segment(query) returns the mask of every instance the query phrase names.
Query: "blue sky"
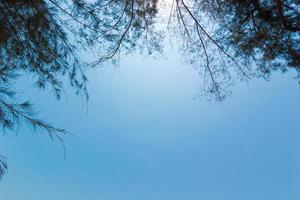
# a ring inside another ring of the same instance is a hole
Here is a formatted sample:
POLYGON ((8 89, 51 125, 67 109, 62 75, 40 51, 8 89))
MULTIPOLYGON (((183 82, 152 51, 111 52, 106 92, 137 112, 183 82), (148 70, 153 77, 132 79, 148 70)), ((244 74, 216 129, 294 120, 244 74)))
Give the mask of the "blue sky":
POLYGON ((0 199, 11 200, 84 200, 197 200, 300 200, 300 134, 300 92, 293 72, 282 75, 275 74, 271 81, 253 80, 248 84, 239 82, 233 89, 233 94, 223 103, 208 102, 200 98, 193 99, 202 80, 192 67, 182 65, 177 55, 173 54, 167 59, 155 59, 129 56, 121 61, 121 68, 113 69, 109 66, 95 70, 90 76, 89 91, 91 97, 87 108, 68 90, 69 96, 58 102, 48 93, 30 89, 24 94, 24 98, 31 97, 44 118, 74 133, 76 137, 66 136, 67 156, 65 160, 61 146, 57 143, 50 141, 46 135, 40 133, 34 134, 25 128, 19 131, 18 137, 10 134, 0 137, 0 152, 6 157, 9 164, 9 170, 0 184, 0 199))

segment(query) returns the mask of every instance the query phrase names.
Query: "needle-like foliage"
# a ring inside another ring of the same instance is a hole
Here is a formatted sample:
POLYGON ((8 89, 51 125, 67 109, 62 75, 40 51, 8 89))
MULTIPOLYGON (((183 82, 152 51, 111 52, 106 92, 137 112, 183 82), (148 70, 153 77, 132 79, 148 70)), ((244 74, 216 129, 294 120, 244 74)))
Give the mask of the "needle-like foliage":
MULTIPOLYGON (((25 74, 32 78, 34 85, 41 89, 50 88, 56 98, 60 99, 67 82, 75 91, 80 96, 88 98, 86 70, 90 69, 108 62, 117 63, 119 56, 137 51, 148 54, 158 54, 163 52, 163 42, 165 37, 175 38, 186 61, 194 66, 203 77, 203 90, 204 94, 218 101, 223 101, 230 92, 230 87, 238 79, 247 80, 252 77, 257 76, 270 77, 273 71, 280 70, 284 72, 293 67, 300 73, 300 5, 298 0, 277 0, 273 1, 261 0, 174 0, 168 9, 159 8, 164 0, 25 0, 0 0, 0 126, 4 133, 7 129, 15 131, 23 124, 45 132, 51 137, 63 142, 63 136, 66 131, 38 118, 30 101, 19 102, 16 97, 17 93, 12 86, 12 81, 18 82, 19 78, 25 74), (160 14, 160 10, 170 13, 170 15, 160 14)), ((0 156, 0 178, 7 168, 5 160, 0 156)))

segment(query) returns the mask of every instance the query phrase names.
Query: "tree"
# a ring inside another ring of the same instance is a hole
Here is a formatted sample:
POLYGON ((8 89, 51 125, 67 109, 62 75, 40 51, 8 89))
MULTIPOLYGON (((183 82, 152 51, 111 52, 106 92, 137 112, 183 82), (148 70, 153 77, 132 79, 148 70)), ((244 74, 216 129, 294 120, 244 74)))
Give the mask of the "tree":
MULTIPOLYGON (((186 61, 196 67, 199 73, 203 75, 203 91, 205 95, 221 102, 230 92, 229 87, 233 84, 235 79, 249 79, 255 76, 262 76, 268 78, 272 72, 279 69, 284 72, 290 68, 296 69, 300 73, 300 3, 296 0, 276 1, 258 0, 247 1, 243 0, 174 0, 169 10, 171 16, 164 21, 159 14, 160 4, 159 0, 97 0, 93 1, 83 0, 0 0, 0 125, 4 131, 8 129, 15 130, 20 124, 24 123, 43 130, 52 138, 63 142, 64 129, 56 127, 38 118, 30 101, 18 102, 15 98, 16 92, 12 86, 12 81, 16 81, 24 74, 30 75, 38 88, 43 89, 50 88, 57 99, 59 99, 65 86, 64 81, 68 81, 78 95, 88 99, 86 70, 108 62, 117 63, 120 52, 129 53, 137 51, 149 54, 162 53, 163 47, 163 39, 168 35, 177 40, 181 46, 181 51, 186 61), (94 55, 95 60, 84 60, 79 55, 83 52, 88 52, 94 55), (166 21, 167 29, 162 29, 162 24, 166 21)), ((4 159, 0 156, 0 177, 6 171, 7 166, 4 159)))
POLYGON ((0 68, 1 87, 0 94, 0 109, 1 113, 0 120, 0 127, 12 129, 20 122, 25 121, 32 125, 47 130, 50 136, 57 135, 65 130, 56 128, 40 120, 33 118, 34 112, 30 102, 14 103, 15 92, 11 87, 10 81, 26 73, 32 76, 37 87, 43 89, 49 86, 58 100, 60 97, 64 86, 62 79, 67 76, 72 87, 74 87, 77 93, 88 98, 86 87, 87 78, 85 72, 87 68, 112 59, 120 51, 121 46, 129 51, 140 49, 146 44, 149 52, 160 49, 161 35, 153 30, 154 18, 157 12, 157 0, 137 1, 125 1, 121 0, 111 1, 97 1, 93 3, 87 3, 82 0, 65 1, 61 0, 31 0, 27 1, 17 0, 0 0, 0 49, 1 53, 0 68), (96 50, 98 59, 91 63, 87 63, 78 56, 80 51, 96 50))
MULTIPOLYGON (((87 79, 84 73, 84 63, 80 61, 75 51, 76 49, 73 43, 68 40, 67 35, 67 31, 74 30, 73 34, 81 35, 73 38, 73 42, 86 42, 87 38, 83 36, 87 28, 71 29, 73 25, 67 25, 68 19, 66 18, 62 19, 63 15, 59 15, 58 11, 63 8, 61 6, 62 1, 55 1, 31 0, 27 1, 15 0, 1 0, 0 3, 0 93, 0 125, 3 131, 9 129, 14 130, 23 123, 27 123, 34 128, 38 128, 46 131, 52 139, 57 139, 63 143, 63 136, 66 132, 64 129, 58 128, 42 120, 38 119, 30 101, 18 102, 15 98, 16 93, 13 89, 11 81, 15 81, 24 74, 31 75, 34 80, 37 87, 43 89, 49 86, 58 100, 60 98, 63 87, 62 77, 68 76, 71 86, 74 87, 77 93, 87 96, 86 89, 86 83, 87 79)), ((79 11, 85 10, 88 6, 79 1, 73 1, 71 5, 72 13, 71 17, 79 23, 77 16, 86 16, 86 23, 94 23, 92 13, 84 13, 79 11)), ((0 157, 0 177, 5 172, 7 165, 3 157, 0 157)))
MULTIPOLYGON (((63 143, 63 135, 66 131, 37 118, 31 103, 27 101, 19 103, 15 98, 16 93, 12 87, 11 80, 17 81, 20 76, 28 74, 35 80, 35 84, 39 89, 51 88, 56 98, 60 98, 64 87, 63 80, 67 78, 78 95, 88 98, 86 85, 87 79, 85 71, 89 68, 110 60, 114 60, 116 54, 124 47, 128 52, 141 48, 146 40, 148 52, 159 49, 160 33, 153 30, 154 18, 157 12, 157 0, 139 1, 123 1, 119 0, 113 1, 97 1, 90 3, 83 0, 30 0, 26 1, 20 0, 0 0, 0 52, 0 125, 3 131, 8 129, 14 130, 24 123, 47 132, 50 137, 63 143), (89 64, 78 57, 80 51, 97 51, 97 60, 89 64)), ((4 159, 0 156, 0 177, 5 172, 7 165, 4 159)))
POLYGON ((248 66, 241 63, 233 56, 231 52, 226 49, 222 45, 216 38, 214 34, 214 27, 206 22, 207 20, 214 21, 214 19, 209 17, 205 11, 205 9, 201 10, 201 3, 203 2, 194 1, 174 0, 169 21, 169 26, 180 31, 175 31, 181 40, 182 52, 188 63, 194 65, 203 76, 203 90, 204 94, 218 101, 222 101, 227 95, 231 91, 227 89, 233 84, 233 76, 237 76, 241 79, 248 79, 250 75, 250 69, 248 66))
POLYGON ((204 81, 204 89, 205 93, 213 94, 216 100, 221 100, 225 98, 228 93, 228 87, 233 83, 234 79, 248 79, 252 77, 270 77, 273 71, 280 70, 284 72, 291 68, 295 68, 300 76, 300 3, 296 0, 290 0, 284 1, 278 0, 274 1, 254 0, 250 1, 238 0, 203 0, 199 1, 189 0, 174 0, 172 8, 173 14, 173 25, 176 30, 181 27, 179 34, 182 42, 183 50, 189 62, 197 66, 198 70, 203 73, 204 81))
POLYGON ((217 42, 227 51, 233 51, 235 58, 246 64, 256 64, 258 72, 258 76, 269 77, 273 71, 280 70, 284 72, 291 68, 295 68, 299 73, 300 65, 300 5, 298 0, 288 0, 284 1, 280 0, 273 1, 257 0, 246 1, 240 0, 228 1, 203 1, 198 10, 204 11, 216 20, 219 25, 215 33, 217 42))
POLYGON ((7 166, 6 162, 2 156, 0 156, 0 181, 1 179, 1 178, 4 174, 7 168, 7 166))

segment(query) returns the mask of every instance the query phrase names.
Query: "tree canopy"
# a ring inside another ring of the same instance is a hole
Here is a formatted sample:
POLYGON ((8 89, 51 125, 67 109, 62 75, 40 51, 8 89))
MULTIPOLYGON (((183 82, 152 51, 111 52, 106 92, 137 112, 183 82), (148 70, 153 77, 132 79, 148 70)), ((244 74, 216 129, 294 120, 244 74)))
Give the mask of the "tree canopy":
MULTIPOLYGON (((36 86, 41 89, 49 88, 56 98, 60 99, 67 79, 78 95, 88 98, 86 70, 108 62, 117 63, 120 52, 130 53, 137 52, 149 54, 159 54, 163 52, 163 40, 168 36, 179 42, 182 54, 186 62, 194 66, 203 76, 203 93, 221 102, 230 91, 229 87, 237 79, 249 79, 253 77, 261 77, 269 78, 273 71, 280 70, 284 72, 293 67, 300 75, 300 4, 298 0, 277 0, 273 1, 261 0, 174 0, 170 2, 155 0, 28 0, 0 0, 0 125, 4 131, 8 129, 14 130, 24 122, 34 127, 45 130, 53 138, 61 140, 66 131, 37 118, 36 114, 30 101, 18 102, 15 97, 17 93, 13 87, 12 81, 18 81, 20 77, 26 74, 32 77, 36 86), (84 51, 94 55, 95 60, 85 60, 81 55, 84 51)), ((0 178, 7 167, 4 159, 0 156, 0 178)))

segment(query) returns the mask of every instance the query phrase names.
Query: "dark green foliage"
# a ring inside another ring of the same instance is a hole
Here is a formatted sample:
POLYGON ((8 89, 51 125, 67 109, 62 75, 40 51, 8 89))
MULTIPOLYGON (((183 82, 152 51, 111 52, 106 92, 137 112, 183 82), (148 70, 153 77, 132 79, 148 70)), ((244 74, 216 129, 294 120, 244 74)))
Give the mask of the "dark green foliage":
MULTIPOLYGON (((78 91, 85 87, 85 77, 83 73, 83 66, 75 52, 75 47, 68 41, 67 36, 62 23, 66 23, 66 21, 62 21, 57 14, 59 8, 41 0, 31 0, 27 1, 15 0, 1 0, 0 7, 0 20, 1 24, 0 31, 0 44, 1 56, 0 67, 8 67, 10 70, 19 73, 30 73, 36 81, 36 85, 40 88, 44 88, 48 85, 52 88, 54 93, 57 98, 61 97, 62 83, 59 76, 67 74, 72 85, 78 91)), ((55 0, 53 4, 57 3, 55 0)))
POLYGON ((259 76, 269 77, 273 71, 280 70, 284 72, 289 68, 296 68, 299 72, 300 64, 300 5, 298 0, 278 0, 274 1, 258 0, 247 1, 241 0, 227 1, 217 1, 213 4, 209 1, 205 1, 201 6, 201 10, 207 10, 207 13, 217 19, 219 25, 218 30, 215 35, 219 43, 227 50, 234 50, 236 58, 246 63, 253 61, 258 65, 259 76))
MULTIPOLYGON (((291 68, 295 68, 299 73, 300 79, 300 5, 298 0, 277 0, 273 1, 261 0, 203 0, 199 1, 191 0, 173 0, 167 30, 161 29, 163 20, 158 19, 158 0, 98 0, 92 1, 78 0, 0 0, 0 126, 4 132, 8 129, 14 131, 23 123, 47 132, 50 137, 63 141, 62 135, 67 132, 37 118, 36 113, 29 101, 19 102, 15 99, 16 94, 12 82, 18 82, 19 78, 25 74, 31 77, 37 87, 41 89, 50 88, 58 100, 61 95, 67 81, 78 95, 88 98, 87 87, 87 78, 85 74, 88 69, 110 61, 117 64, 119 52, 130 53, 137 51, 144 52, 148 54, 161 53, 163 39, 169 32, 171 37, 175 37, 187 62, 195 67, 203 77, 203 91, 205 95, 221 101, 230 93, 229 87, 233 84, 235 79, 247 80, 254 76, 262 76, 267 78, 275 71, 280 70, 284 72, 291 68), (81 55, 91 54, 91 60, 81 55)), ((0 177, 6 171, 7 166, 4 159, 0 156, 0 177)))
POLYGON ((142 51, 146 49, 149 54, 156 52, 161 50, 161 45, 163 36, 161 32, 155 29, 155 18, 158 11, 157 4, 157 0, 118 0, 114 1, 108 0, 103 1, 97 1, 93 10, 94 13, 101 19, 98 25, 99 31, 94 35, 92 43, 97 50, 97 60, 91 63, 94 66, 109 60, 113 60, 120 51, 124 49, 126 54, 137 50, 142 51))
MULTIPOLYGON (((95 66, 109 60, 115 61, 118 53, 123 49, 128 53, 138 50, 142 51, 146 49, 148 53, 161 52, 164 33, 156 28, 158 8, 158 0, 99 0, 92 3, 82 0, 30 0, 26 1, 16 0, 0 0, 0 7, 0 56, 1 100, 2 124, 4 128, 12 128, 21 121, 26 121, 35 126, 41 126, 42 120, 34 124, 30 117, 34 114, 31 108, 14 102, 14 94, 6 79, 17 79, 18 75, 29 74, 35 81, 36 86, 41 89, 51 87, 58 100, 64 87, 63 80, 67 77, 77 93, 87 97, 86 86, 87 78, 84 73, 88 67, 95 66), (84 51, 91 52, 97 57, 93 62, 88 62, 78 56, 84 51)), ((260 75, 267 77, 276 70, 286 71, 288 66, 299 70, 300 59, 299 24, 299 4, 294 0, 284 1, 278 0, 273 2, 256 0, 250 1, 237 0, 213 1, 215 0, 192 1, 174 0, 169 24, 173 25, 175 35, 180 36, 183 53, 189 62, 198 68, 204 76, 204 89, 205 93, 214 95, 217 100, 225 99, 227 89, 232 83, 232 75, 234 71, 242 78, 249 78, 252 72, 250 65, 254 62, 259 65, 260 75), (215 28, 203 20, 217 21, 215 28)))
POLYGON ((2 177, 7 169, 7 164, 4 158, 0 155, 0 181, 2 177))
MULTIPOLYGON (((18 127, 24 123, 36 129, 44 131, 52 138, 63 142, 63 135, 67 132, 63 129, 57 128, 46 122, 37 118, 37 114, 29 101, 17 102, 16 95, 12 82, 17 82, 20 76, 29 75, 34 81, 36 86, 41 89, 50 88, 58 100, 61 96, 65 82, 68 81, 78 94, 88 98, 86 86, 87 78, 85 74, 87 68, 116 58, 114 56, 124 48, 128 53, 138 49, 143 50, 144 41, 147 41, 148 52, 160 49, 161 34, 153 30, 154 18, 157 12, 157 0, 135 1, 120 0, 96 1, 92 3, 82 0, 0 0, 0 107, 0 126, 4 132, 8 130, 16 131, 18 127), (94 53, 98 59, 91 63, 78 56, 84 52, 94 53)), ((0 171, 0 177, 5 171, 6 165, 1 156, 0 171)))
MULTIPOLYGON (((108 0, 91 2, 80 0, 30 0, 26 1, 20 0, 0 0, 0 73, 1 83, 0 100, 2 117, 0 124, 4 128, 13 128, 20 122, 24 121, 34 126, 46 128, 46 123, 39 120, 35 121, 31 118, 34 114, 30 104, 14 103, 14 92, 8 82, 10 78, 16 79, 24 74, 29 74, 35 81, 35 85, 41 89, 50 87, 58 100, 62 93, 66 77, 77 93, 88 97, 86 89, 87 78, 84 73, 88 67, 94 66, 108 60, 113 60, 115 56, 122 48, 130 52, 147 46, 148 52, 160 50, 161 33, 155 31, 153 26, 155 17, 157 13, 157 0, 114 1, 108 0), (87 63, 83 57, 79 58, 80 53, 85 52, 96 52, 97 59, 91 63, 87 63)), ((61 129, 54 129, 48 126, 48 132, 59 131, 61 129)))
MULTIPOLYGON (((63 16, 59 13, 60 8, 59 4, 63 4, 63 1, 49 0, 51 1, 35 0, 30 0, 26 1, 20 0, 1 0, 0 3, 0 98, 0 126, 3 132, 10 130, 16 131, 22 124, 26 124, 34 128, 47 133, 53 139, 57 139, 63 143, 63 136, 66 132, 64 129, 58 128, 36 117, 37 115, 29 101, 19 102, 16 98, 16 93, 13 87, 13 82, 17 82, 20 76, 27 74, 31 77, 37 87, 41 89, 48 87, 52 89, 56 98, 59 99, 63 89, 63 79, 68 79, 71 85, 76 91, 79 94, 87 96, 86 89, 86 83, 87 79, 84 73, 84 63, 78 58, 74 44, 68 40, 68 29, 72 26, 67 26, 68 18, 62 19, 63 16)), ((0 177, 4 173, 7 166, 3 158, 0 156, 0 177)), ((73 13, 86 8, 78 8, 81 6, 80 1, 74 1, 71 6, 74 11, 73 13)), ((73 34, 83 33, 85 29, 73 29, 73 34)), ((74 41, 81 42, 85 42, 83 38, 77 39, 74 36, 74 41)), ((82 15, 77 13, 76 16, 82 15)))
POLYGON ((261 0, 254 0, 250 1, 242 0, 203 0, 199 1, 189 0, 174 0, 173 6, 174 30, 178 30, 183 46, 183 51, 188 62, 195 65, 204 78, 204 88, 205 94, 213 94, 217 100, 221 100, 225 98, 228 92, 228 87, 233 83, 234 79, 248 79, 255 76, 268 78, 275 71, 279 70, 284 72, 291 68, 295 68, 300 73, 300 5, 298 0, 288 0, 284 1, 280 0, 273 1, 261 0))

